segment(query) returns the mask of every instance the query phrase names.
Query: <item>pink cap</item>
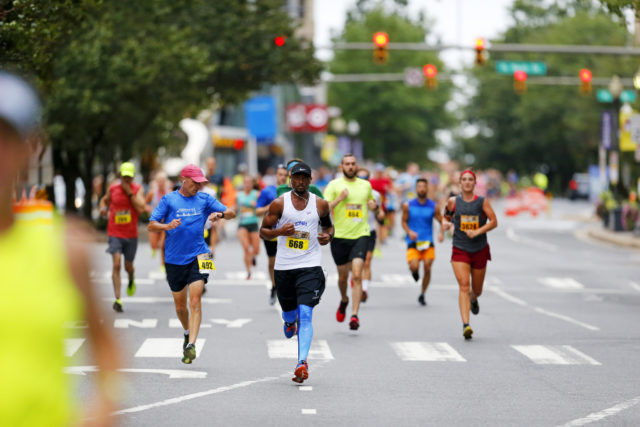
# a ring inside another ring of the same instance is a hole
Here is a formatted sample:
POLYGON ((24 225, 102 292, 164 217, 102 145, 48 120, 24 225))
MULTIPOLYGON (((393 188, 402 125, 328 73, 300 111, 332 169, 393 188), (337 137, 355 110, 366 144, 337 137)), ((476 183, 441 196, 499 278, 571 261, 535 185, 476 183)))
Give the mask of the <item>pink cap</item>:
POLYGON ((190 165, 185 166, 180 173, 180 176, 190 178, 199 183, 204 183, 209 181, 207 179, 200 168, 193 164, 188 164, 190 165))

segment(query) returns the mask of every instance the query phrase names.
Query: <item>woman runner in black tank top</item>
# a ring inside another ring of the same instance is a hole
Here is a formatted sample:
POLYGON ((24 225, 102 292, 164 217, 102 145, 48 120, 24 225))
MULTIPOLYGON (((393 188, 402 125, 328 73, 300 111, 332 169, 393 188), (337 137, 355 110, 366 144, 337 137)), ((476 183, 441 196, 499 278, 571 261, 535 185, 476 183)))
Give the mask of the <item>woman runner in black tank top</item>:
POLYGON ((492 259, 486 233, 497 227, 497 218, 487 198, 475 196, 474 192, 476 181, 475 173, 470 170, 466 170, 461 173, 460 178, 461 193, 456 197, 450 197, 445 210, 445 220, 443 224, 445 228, 453 228, 453 243, 451 263, 459 286, 459 305, 463 326, 463 336, 467 339, 471 339, 473 331, 469 325, 470 311, 474 314, 479 314, 479 305, 477 299, 482 293, 487 261, 492 259))

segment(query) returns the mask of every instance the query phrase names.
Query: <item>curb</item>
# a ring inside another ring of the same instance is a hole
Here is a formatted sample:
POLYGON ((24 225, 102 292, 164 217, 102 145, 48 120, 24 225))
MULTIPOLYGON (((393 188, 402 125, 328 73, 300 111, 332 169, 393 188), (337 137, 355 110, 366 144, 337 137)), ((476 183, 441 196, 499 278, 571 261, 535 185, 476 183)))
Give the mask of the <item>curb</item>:
POLYGON ((613 244, 620 246, 636 249, 640 249, 640 237, 635 236, 632 232, 614 232, 598 227, 592 227, 587 230, 587 235, 591 238, 613 244))

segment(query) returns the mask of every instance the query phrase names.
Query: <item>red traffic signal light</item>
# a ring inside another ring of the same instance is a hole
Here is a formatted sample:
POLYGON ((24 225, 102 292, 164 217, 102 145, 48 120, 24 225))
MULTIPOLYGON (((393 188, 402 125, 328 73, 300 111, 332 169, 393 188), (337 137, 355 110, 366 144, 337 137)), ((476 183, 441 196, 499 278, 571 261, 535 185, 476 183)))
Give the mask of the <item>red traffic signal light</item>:
POLYGON ((434 65, 430 64, 426 64, 423 68, 423 72, 426 78, 433 78, 437 76, 437 67, 434 65))
POLYGON ((239 151, 243 149, 244 147, 244 140, 242 139, 237 139, 233 141, 233 146, 234 150, 239 151))
POLYGON ((514 91, 518 94, 522 94, 526 92, 527 88, 526 84, 527 76, 526 72, 525 72, 521 70, 516 70, 514 73, 514 91))
POLYGON ((278 36, 274 38, 274 41, 275 45, 279 47, 284 46, 284 45, 286 41, 285 37, 281 36, 278 36))
POLYGON ((386 48, 389 42, 389 37, 387 33, 383 32, 375 32, 373 36, 373 42, 376 47, 381 48, 386 48))
POLYGON ((581 85, 580 89, 581 93, 586 94, 592 93, 591 92, 591 88, 592 72, 588 69, 581 69, 579 73, 579 77, 581 81, 581 85))
POLYGON ((476 47, 475 45, 476 55, 475 64, 480 66, 484 65, 486 61, 484 56, 485 44, 485 39, 483 38, 477 38, 476 41, 476 47))

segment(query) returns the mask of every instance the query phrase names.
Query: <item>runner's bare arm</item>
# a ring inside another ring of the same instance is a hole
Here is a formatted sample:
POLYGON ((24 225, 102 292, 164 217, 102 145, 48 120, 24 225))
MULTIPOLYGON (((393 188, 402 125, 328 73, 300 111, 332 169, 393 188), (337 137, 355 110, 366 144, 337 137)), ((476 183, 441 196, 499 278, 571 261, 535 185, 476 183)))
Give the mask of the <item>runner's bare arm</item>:
POLYGON ((332 211, 340 202, 342 202, 347 197, 349 193, 347 189, 344 189, 338 196, 337 198, 329 202, 329 206, 332 211))
POLYGON ((145 202, 143 196, 143 189, 139 188, 138 192, 131 197, 131 201, 134 208, 140 213, 142 213, 145 209, 145 202))
POLYGON ((405 202, 402 205, 402 219, 401 224, 403 229, 407 234, 411 240, 416 240, 417 238, 417 234, 409 228, 408 224, 409 216, 409 211, 408 204, 409 203, 405 202))
POLYGON ((322 232, 318 234, 318 241, 321 245, 325 245, 329 243, 333 238, 335 231, 332 223, 331 222, 329 203, 317 197, 316 201, 316 205, 319 217, 320 217, 320 224, 322 228, 322 232))
POLYGON ((485 197, 483 204, 483 211, 486 216, 488 220, 486 224, 478 229, 478 234, 482 233, 486 233, 492 230, 498 226, 497 218, 495 213, 488 199, 485 197))
POLYGON ((282 198, 278 198, 271 203, 267 212, 263 219, 260 229, 260 237, 266 240, 271 240, 282 235, 292 235, 296 232, 293 224, 289 223, 277 229, 274 228, 278 221, 282 215, 284 207, 284 202, 282 198))
POLYGON ((108 190, 107 188, 106 194, 100 199, 99 206, 100 214, 102 215, 106 214, 107 211, 111 201, 109 188, 108 190))
POLYGON ((442 214, 440 208, 439 204, 436 204, 434 215, 436 219, 440 224, 438 238, 439 243, 444 241, 444 230, 445 232, 444 223, 444 219, 442 214))
POLYGON ((172 230, 176 228, 180 225, 181 225, 181 220, 179 219, 173 219, 170 223, 164 224, 157 221, 150 221, 149 225, 148 226, 148 231, 161 231, 172 230))

